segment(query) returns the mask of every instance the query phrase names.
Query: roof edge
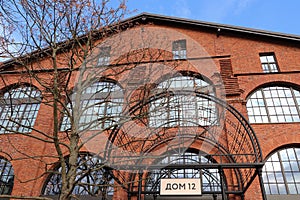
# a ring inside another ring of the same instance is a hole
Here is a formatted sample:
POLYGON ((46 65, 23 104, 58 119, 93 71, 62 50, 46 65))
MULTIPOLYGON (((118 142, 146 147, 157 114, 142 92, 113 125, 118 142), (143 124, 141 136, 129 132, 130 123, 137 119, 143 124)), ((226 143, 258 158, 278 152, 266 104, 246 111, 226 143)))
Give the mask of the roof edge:
POLYGON ((265 36, 274 38, 283 39, 294 41, 300 41, 300 35, 289 34, 278 32, 269 31, 260 29, 250 28, 239 26, 230 25, 218 23, 209 22, 184 18, 175 17, 149 13, 145 12, 143 12, 135 16, 125 19, 124 22, 129 21, 134 21, 138 20, 147 21, 152 19, 153 20, 159 20, 167 22, 174 22, 182 24, 186 24, 191 25, 204 27, 211 28, 215 28, 216 30, 221 29, 219 30, 224 30, 241 33, 246 33, 261 36, 265 36))
MULTIPOLYGON (((247 33, 247 34, 260 36, 295 42, 300 42, 300 35, 287 34, 278 32, 275 32, 258 29, 249 28, 238 26, 223 24, 203 21, 177 17, 155 14, 144 12, 127 18, 123 20, 118 23, 120 25, 125 25, 132 22, 138 22, 138 21, 146 23, 152 20, 175 23, 189 25, 213 29, 221 31, 224 30, 231 32, 238 33, 247 33)), ((17 60, 13 58, 4 61, 0 61, 0 68, 2 71, 4 67, 13 63, 17 60)), ((34 54, 39 54, 39 51, 35 51, 19 57, 27 58, 25 57, 36 55, 34 54)), ((111 27, 116 26, 116 24, 112 24, 111 27)), ((44 50, 48 50, 47 46, 44 50)), ((65 42, 60 42, 63 43, 65 42)))

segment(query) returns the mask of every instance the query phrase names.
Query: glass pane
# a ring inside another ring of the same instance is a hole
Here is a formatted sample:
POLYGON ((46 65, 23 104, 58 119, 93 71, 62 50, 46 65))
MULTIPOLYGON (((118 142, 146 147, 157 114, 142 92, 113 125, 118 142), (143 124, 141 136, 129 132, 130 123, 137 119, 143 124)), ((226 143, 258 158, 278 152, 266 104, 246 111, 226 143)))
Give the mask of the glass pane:
POLYGON ((36 89, 32 87, 22 86, 24 87, 15 88, 11 89, 3 94, 0 101, 8 103, 6 104, 1 104, 1 120, 2 126, 0 129, 0 133, 20 132, 23 133, 30 132, 34 124, 37 114, 41 100, 41 92, 36 89))
MULTIPOLYGON (((71 118, 72 117, 80 117, 78 126, 80 131, 87 128, 90 130, 98 130, 102 129, 109 128, 115 123, 116 125, 119 120, 119 116, 122 110, 123 94, 122 90, 116 83, 112 82, 95 82, 90 85, 83 90, 80 104, 81 107, 79 111, 72 111, 70 107, 68 108, 72 114, 71 118)), ((61 131, 67 130, 64 128, 71 128, 70 120, 65 116, 63 121, 61 125, 61 131)), ((75 93, 70 99, 75 99, 75 93)), ((75 104, 75 102, 72 103, 75 104)))
POLYGON ((284 181, 283 175, 282 172, 278 172, 276 173, 275 174, 277 183, 283 183, 284 181))
POLYGON ((270 189, 268 184, 264 184, 264 189, 265 187, 266 194, 270 194, 270 189))
MULTIPOLYGON (((77 172, 76 180, 80 180, 73 190, 72 194, 81 195, 91 195, 99 197, 100 194, 113 195, 114 189, 113 191, 114 180, 110 172, 106 170, 103 166, 103 164, 100 159, 93 156, 87 155, 80 155, 77 160, 78 167, 77 172), (99 193, 99 186, 104 188, 100 189, 104 193, 99 193), (89 173, 85 173, 88 171, 89 169, 89 173)), ((45 184, 43 194, 46 195, 56 195, 61 193, 61 185, 62 179, 60 173, 54 173, 50 175, 48 180, 45 184)), ((57 169, 57 172, 61 172, 61 166, 57 169)))
POLYGON ((278 184, 279 194, 287 194, 286 187, 284 184, 278 184))
POLYGON ((290 163, 288 162, 282 162, 283 167, 284 171, 291 171, 290 163))
POLYGON ((267 61, 267 57, 265 56, 260 56, 261 63, 266 63, 267 61))
POLYGON ((295 181, 296 181, 299 186, 300 184, 300 172, 298 167, 298 170, 293 173, 295 181))
MULTIPOLYGON (((151 103, 149 113, 150 116, 149 121, 149 126, 156 127, 161 125, 165 127, 170 127, 179 125, 182 126, 197 126, 199 125, 206 126, 216 122, 217 116, 216 118, 215 104, 209 100, 199 97, 192 95, 184 95, 175 93, 175 96, 167 97, 155 101, 151 103), (166 115, 165 120, 160 117, 161 115, 166 115), (167 102, 166 104, 162 104, 158 102, 167 102)), ((160 92, 160 89, 175 90, 179 91, 182 88, 194 90, 203 90, 203 87, 210 85, 203 80, 196 77, 191 76, 180 76, 178 77, 173 77, 167 80, 160 83, 157 88, 160 92)), ((210 95, 214 95, 214 91, 211 91, 210 95)))
POLYGON ((289 160, 286 149, 280 151, 280 156, 282 161, 288 161, 289 160))
POLYGON ((285 174, 284 174, 286 178, 287 182, 294 182, 293 175, 291 172, 285 172, 285 174))
POLYGON ((273 55, 269 55, 271 56, 266 56, 266 57, 269 63, 270 62, 275 62, 274 57, 273 55))
MULTIPOLYGON (((300 162, 298 158, 298 154, 300 153, 300 148, 286 148, 288 149, 283 149, 276 152, 267 160, 263 169, 263 174, 267 174, 263 176, 264 186, 269 185, 271 192, 275 193, 277 190, 275 186, 276 185, 278 186, 278 190, 280 194, 299 194, 299 191, 297 189, 300 184, 300 170, 299 166, 300 162), (273 172, 275 175, 275 180, 274 182, 273 172), (279 152, 280 158, 277 155, 279 152), (278 163, 280 159, 281 163, 278 163), (285 189, 288 188, 288 190, 285 189)), ((265 189, 268 191, 268 188, 265 189)))
POLYGON ((270 183, 275 183, 276 182, 274 173, 272 172, 268 173, 267 172, 268 179, 270 183))
POLYGON ((288 184, 289 194, 297 194, 297 192, 296 185, 294 184, 288 184))
POLYGON ((1 171, 0 178, 1 183, 0 188, 0 196, 1 194, 6 195, 10 195, 13 187, 14 179, 14 171, 10 162, 4 159, 0 158, 0 173, 1 171))
MULTIPOLYGON (((252 115, 259 116, 265 116, 269 115, 270 121, 262 120, 256 116, 255 123, 263 121, 264 123, 269 122, 275 123, 282 122, 296 122, 300 121, 298 110, 295 106, 295 101, 292 95, 291 96, 292 92, 299 92, 291 88, 283 87, 267 87, 269 88, 264 88, 258 91, 251 95, 247 102, 247 109, 249 117, 254 116, 252 115), (263 93, 262 98, 258 100, 258 94, 262 91, 263 93), (266 103, 266 105, 263 104, 266 103)), ((300 98, 299 101, 300 103, 300 98)))
POLYGON ((281 171, 281 167, 280 162, 273 162, 273 170, 276 171, 281 171))
POLYGON ((273 194, 279 194, 278 189, 276 184, 271 184, 269 185, 270 187, 270 193, 273 194))

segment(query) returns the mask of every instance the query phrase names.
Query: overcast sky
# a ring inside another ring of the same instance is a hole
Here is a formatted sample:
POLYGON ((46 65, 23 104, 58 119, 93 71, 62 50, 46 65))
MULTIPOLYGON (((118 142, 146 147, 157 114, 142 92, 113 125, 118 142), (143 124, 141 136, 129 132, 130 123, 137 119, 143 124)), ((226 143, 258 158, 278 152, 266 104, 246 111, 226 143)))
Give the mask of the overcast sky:
POLYGON ((144 12, 191 19, 196 20, 240 26, 284 33, 300 35, 300 0, 128 0, 128 6, 131 10, 136 9, 138 10, 132 14, 135 15, 144 12))

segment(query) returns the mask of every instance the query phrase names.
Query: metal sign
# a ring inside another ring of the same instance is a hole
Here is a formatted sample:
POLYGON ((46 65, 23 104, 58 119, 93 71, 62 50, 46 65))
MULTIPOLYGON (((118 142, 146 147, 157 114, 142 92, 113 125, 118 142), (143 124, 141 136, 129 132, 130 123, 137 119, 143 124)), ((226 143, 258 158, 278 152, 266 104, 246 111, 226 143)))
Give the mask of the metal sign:
POLYGON ((160 195, 200 195, 202 194, 201 183, 201 179, 191 179, 185 178, 183 179, 161 179, 160 182, 160 195))

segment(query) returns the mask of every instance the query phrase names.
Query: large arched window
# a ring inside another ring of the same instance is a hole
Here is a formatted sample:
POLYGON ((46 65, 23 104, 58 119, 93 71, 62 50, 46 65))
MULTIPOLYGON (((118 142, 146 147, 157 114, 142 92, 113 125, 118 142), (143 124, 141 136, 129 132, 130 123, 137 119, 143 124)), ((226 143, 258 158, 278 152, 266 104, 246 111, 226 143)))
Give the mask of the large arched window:
POLYGON ((19 132, 23 133, 30 132, 34 124, 40 107, 41 99, 41 92, 34 87, 26 86, 22 86, 20 87, 15 87, 10 89, 3 93, 1 97, 0 114, 0 133, 15 133, 19 132))
MULTIPOLYGON (((100 158, 86 154, 82 154, 78 157, 77 164, 77 172, 76 181, 78 181, 74 188, 72 193, 75 195, 81 195, 98 196, 105 197, 113 195, 113 191, 114 180, 111 171, 106 169, 100 158)), ((61 194, 62 179, 61 174, 61 168, 59 165, 55 170, 57 171, 50 175, 44 186, 42 194, 45 195, 57 195, 61 194)), ((67 170, 69 169, 67 164, 67 170)))
POLYGON ((155 92, 169 92, 170 95, 168 95, 164 98, 161 98, 151 102, 149 112, 149 125, 152 127, 156 127, 163 126, 161 127, 184 126, 193 126, 204 125, 202 126, 210 125, 216 122, 217 115, 216 110, 215 103, 208 99, 201 98, 196 96, 195 92, 202 92, 210 95, 214 95, 214 90, 212 86, 207 82, 195 76, 177 76, 179 77, 174 77, 160 83, 157 87, 155 92), (182 91, 191 91, 187 93, 182 91))
POLYGON ((267 160, 263 168, 263 180, 265 188, 267 194, 272 195, 300 194, 300 148, 285 148, 287 149, 282 149, 272 154, 267 160))
POLYGON ((65 114, 62 121, 61 127, 61 131, 67 130, 71 128, 71 118, 75 119, 77 117, 79 122, 78 125, 79 130, 98 130, 108 128, 111 126, 116 125, 119 120, 120 115, 122 111, 123 99, 123 94, 122 90, 118 85, 113 82, 107 81, 100 82, 96 82, 91 85, 84 90, 81 95, 80 99, 80 103, 79 110, 74 110, 75 106, 74 104, 77 93, 72 96, 72 103, 68 103, 69 115, 65 114))
POLYGON ((247 109, 250 123, 269 123, 292 122, 300 122, 300 92, 290 87, 271 86, 273 87, 260 88, 256 91, 248 98, 247 103, 247 109))
POLYGON ((7 160, 3 158, 0 158, 0 194, 3 195, 10 195, 12 191, 14 183, 14 171, 10 162, 7 160))
MULTIPOLYGON (((220 177, 219 173, 217 169, 180 169, 180 167, 177 169, 171 169, 165 168, 151 171, 148 176, 146 180, 146 186, 145 191, 159 191, 160 185, 160 179, 169 178, 201 178, 202 184, 202 189, 203 193, 208 192, 220 192, 221 190, 220 177)), ((171 164, 174 165, 183 165, 208 164, 212 162, 209 159, 200 154, 190 152, 186 152, 182 154, 177 153, 169 155, 160 161, 158 165, 167 166, 171 164)))

